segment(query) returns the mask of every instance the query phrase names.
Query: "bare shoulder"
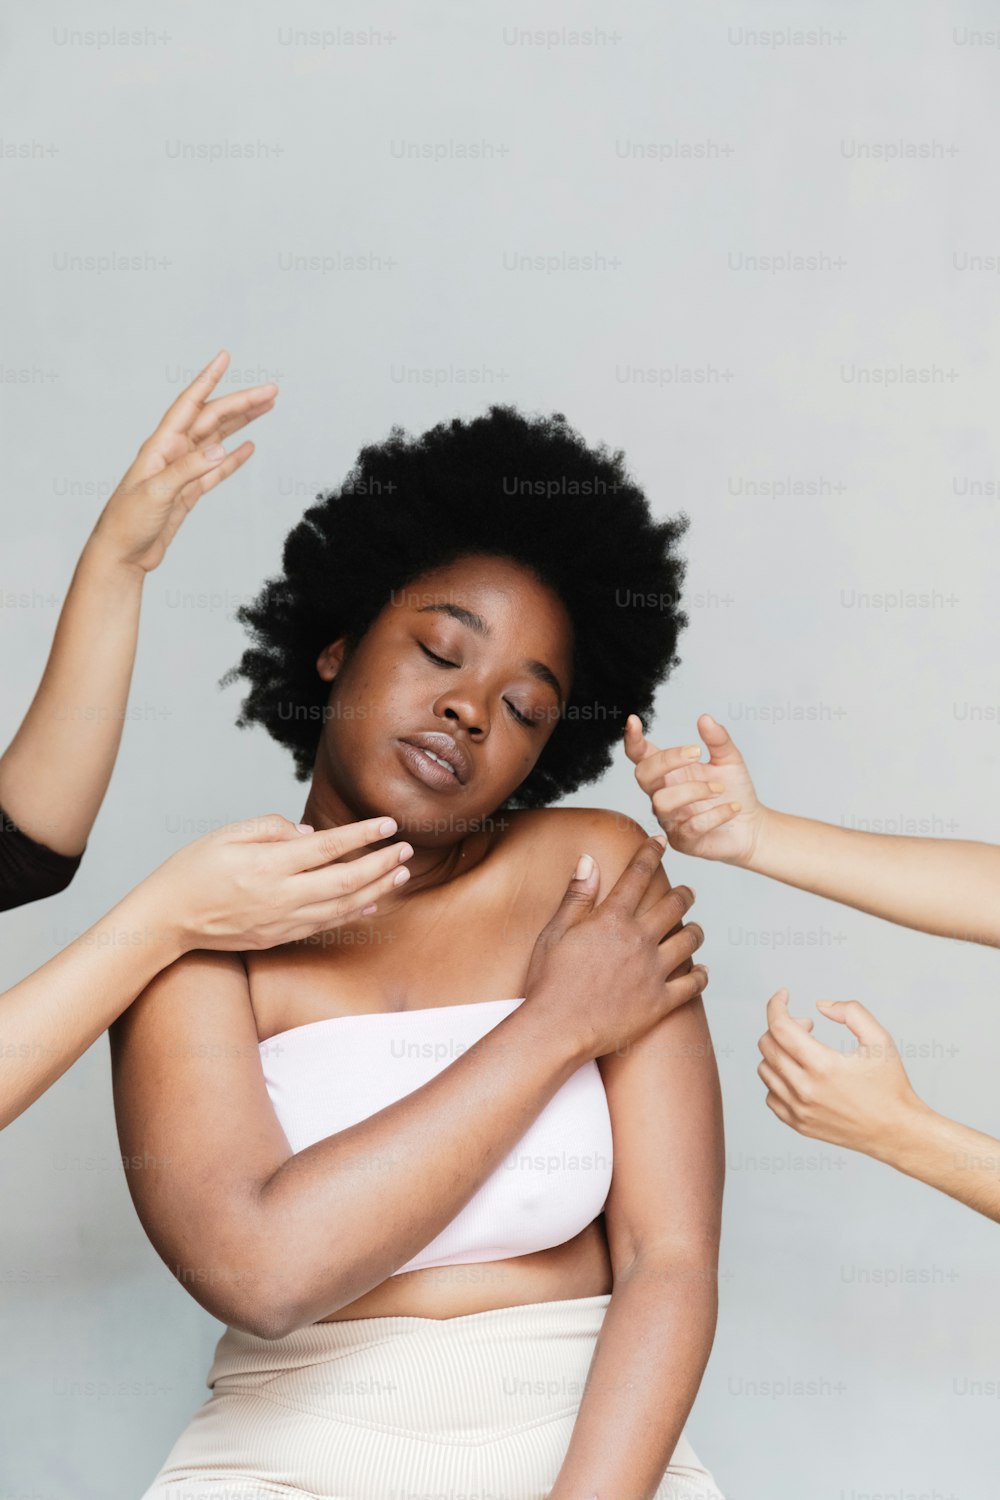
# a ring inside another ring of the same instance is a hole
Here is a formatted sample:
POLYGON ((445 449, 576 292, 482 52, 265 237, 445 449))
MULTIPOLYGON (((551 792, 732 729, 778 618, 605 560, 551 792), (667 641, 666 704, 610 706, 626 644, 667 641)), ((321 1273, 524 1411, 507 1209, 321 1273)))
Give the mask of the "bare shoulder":
POLYGON ((246 972, 238 953, 196 949, 183 955, 158 973, 110 1028, 113 1061, 125 1039, 136 1034, 149 1034, 152 1028, 165 1034, 181 1030, 195 1015, 202 1026, 206 1023, 206 1011, 218 1016, 221 1007, 251 1013, 246 972))
MULTIPOLYGON (((570 879, 580 853, 590 853, 597 863, 600 875, 599 902, 607 895, 637 851, 657 829, 646 829, 634 818, 615 809, 573 806, 523 810, 507 815, 512 821, 509 835, 513 847, 518 843, 529 848, 539 874, 565 883, 570 879)), ((655 895, 665 894, 671 885, 664 872, 653 877, 649 890, 655 895)))

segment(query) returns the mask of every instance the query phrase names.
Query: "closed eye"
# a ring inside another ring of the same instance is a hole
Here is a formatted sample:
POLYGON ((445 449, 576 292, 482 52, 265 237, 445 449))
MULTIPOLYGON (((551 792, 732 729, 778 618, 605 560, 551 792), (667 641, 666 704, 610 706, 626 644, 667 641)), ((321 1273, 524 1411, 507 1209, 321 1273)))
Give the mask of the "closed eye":
POLYGON ((440 664, 451 667, 456 667, 457 664, 446 660, 436 655, 420 642, 419 644, 422 651, 429 657, 440 664))
MULTIPOLYGON (((418 642, 420 648, 428 658, 443 666, 455 668, 459 665, 442 658, 431 651, 423 643, 418 642)), ((536 727, 535 722, 522 715, 508 700, 503 700, 513 716, 517 721, 526 727, 532 728, 536 727)))

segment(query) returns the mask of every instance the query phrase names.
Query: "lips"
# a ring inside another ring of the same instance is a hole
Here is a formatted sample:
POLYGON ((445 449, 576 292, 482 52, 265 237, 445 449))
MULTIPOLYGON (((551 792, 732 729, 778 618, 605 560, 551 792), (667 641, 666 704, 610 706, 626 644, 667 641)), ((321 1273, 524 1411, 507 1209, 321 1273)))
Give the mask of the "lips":
POLYGON ((450 735, 443 732, 425 732, 402 737, 401 743, 412 746, 444 761, 451 767, 458 782, 464 786, 468 781, 471 773, 471 766, 467 751, 450 735))

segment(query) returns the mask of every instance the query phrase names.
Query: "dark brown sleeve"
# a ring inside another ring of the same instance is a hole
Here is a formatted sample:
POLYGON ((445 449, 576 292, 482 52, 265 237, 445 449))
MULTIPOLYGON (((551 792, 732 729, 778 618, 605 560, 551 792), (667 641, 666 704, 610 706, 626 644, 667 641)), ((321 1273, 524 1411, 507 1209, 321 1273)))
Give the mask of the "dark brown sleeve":
POLYGON ((82 854, 70 856, 60 854, 37 842, 20 830, 0 808, 0 911, 5 910, 50 896, 63 890, 69 885, 82 859, 82 854))

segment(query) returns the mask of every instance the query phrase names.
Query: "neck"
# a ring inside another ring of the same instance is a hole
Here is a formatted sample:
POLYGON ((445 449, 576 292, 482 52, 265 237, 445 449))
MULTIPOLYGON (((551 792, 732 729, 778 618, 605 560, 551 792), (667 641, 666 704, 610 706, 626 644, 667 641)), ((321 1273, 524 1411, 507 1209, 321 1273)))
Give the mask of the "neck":
MULTIPOLYGON (((445 883, 464 866, 467 840, 463 838, 453 844, 421 847, 398 828, 396 833, 367 843, 342 855, 342 861, 354 859, 389 845, 405 842, 410 844, 414 852, 405 863, 411 875, 399 894, 385 895, 378 897, 379 913, 387 913, 404 904, 407 895, 445 883)), ((359 815, 331 788, 319 785, 314 777, 301 820, 317 830, 343 826, 360 821, 359 815)))

